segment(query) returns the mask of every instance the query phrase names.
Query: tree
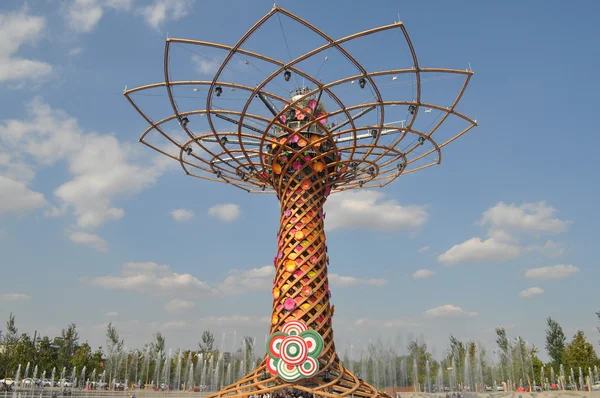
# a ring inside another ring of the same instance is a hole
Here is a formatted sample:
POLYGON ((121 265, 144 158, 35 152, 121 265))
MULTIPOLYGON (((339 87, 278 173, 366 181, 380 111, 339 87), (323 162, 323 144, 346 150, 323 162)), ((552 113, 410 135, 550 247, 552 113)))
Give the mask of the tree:
POLYGON ((505 379, 505 375, 509 378, 514 381, 514 375, 512 371, 512 364, 509 360, 509 355, 511 354, 511 350, 510 343, 507 336, 505 329, 500 327, 496 329, 497 338, 496 342, 499 348, 500 363, 502 379, 505 379))
POLYGON ((120 337, 116 329, 111 323, 108 324, 106 333, 107 343, 108 356, 107 361, 107 366, 110 378, 108 379, 112 381, 112 377, 116 377, 117 369, 119 361, 119 357, 123 349, 124 341, 120 337))
MULTIPOLYGON (((597 312, 596 313, 597 317, 598 315, 599 321, 600 319, 600 311, 599 311, 597 312)), ((599 333, 600 331, 600 326, 597 327, 598 331, 599 333)))
POLYGON ((14 357, 14 352, 19 341, 18 330, 16 326, 14 314, 10 313, 8 319, 6 323, 6 331, 4 335, 2 340, 2 344, 4 348, 4 352, 1 357, 2 361, 2 373, 12 377, 14 357))
POLYGON ((157 355, 162 357, 163 354, 165 349, 165 339, 163 335, 159 332, 158 332, 153 336, 155 337, 155 341, 151 343, 151 352, 152 352, 157 355))
POLYGON ((202 341, 198 343, 199 350, 205 360, 209 360, 211 356, 215 355, 217 350, 214 349, 214 340, 215 342, 214 334, 209 330, 207 330, 202 333, 202 338, 201 336, 202 341))
POLYGON ((578 369, 580 367, 584 369, 592 368, 598 364, 598 358, 595 352, 593 345, 587 341, 583 331, 579 331, 575 334, 571 343, 567 344, 564 350, 564 365, 568 368, 578 369))
POLYGON ((59 347, 59 363, 60 367, 67 366, 75 352, 78 342, 79 336, 76 330, 76 323, 72 323, 68 325, 67 329, 62 329, 61 333, 61 337, 57 340, 59 347))
POLYGON ((550 358, 551 358, 552 366, 556 368, 562 363, 563 355, 565 348, 566 337, 562 328, 559 324, 550 317, 548 317, 547 320, 548 329, 546 329, 546 343, 545 347, 550 358))
POLYGON ((93 365, 92 362, 92 349, 90 345, 86 342, 81 345, 75 352, 72 357, 70 361, 72 366, 80 370, 85 367, 90 371, 93 365))
POLYGON ((52 342, 48 336, 44 336, 37 345, 37 364, 41 372, 46 371, 49 373, 53 367, 58 367, 58 349, 52 342))

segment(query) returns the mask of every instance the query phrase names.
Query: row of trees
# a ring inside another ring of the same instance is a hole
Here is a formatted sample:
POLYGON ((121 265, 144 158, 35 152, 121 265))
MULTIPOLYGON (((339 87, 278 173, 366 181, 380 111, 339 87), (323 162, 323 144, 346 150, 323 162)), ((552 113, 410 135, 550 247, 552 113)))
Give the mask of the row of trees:
MULTIPOLYGON (((217 386, 232 382, 254 368, 259 360, 255 354, 253 337, 242 337, 242 347, 233 353, 221 353, 215 346, 215 336, 209 331, 203 332, 197 348, 167 352, 165 337, 157 332, 151 341, 139 350, 128 351, 115 326, 109 323, 106 330, 106 348, 99 347, 95 350, 86 342, 81 343, 75 323, 68 325, 58 337, 38 336, 31 337, 26 333, 19 334, 14 317, 11 313, 4 331, 0 331, 0 376, 14 377, 17 367, 29 364, 40 371, 36 376, 30 370, 29 377, 40 377, 43 371, 49 379, 51 374, 67 374, 80 379, 93 379, 97 381, 127 380, 144 384, 207 385, 217 386)), ((410 341, 404 355, 380 343, 370 345, 360 358, 349 358, 346 352, 343 359, 345 365, 364 379, 378 387, 419 385, 421 389, 431 390, 433 386, 461 386, 476 389, 509 380, 515 386, 526 386, 552 380, 554 375, 578 373, 580 368, 585 375, 595 378, 600 362, 594 348, 582 331, 578 331, 569 343, 561 325, 552 318, 547 318, 545 348, 550 360, 545 364, 538 358, 539 348, 528 344, 520 335, 511 339, 504 328, 496 329, 496 348, 490 352, 474 341, 461 341, 451 334, 448 347, 441 360, 437 360, 423 341, 410 341)), ((600 321, 600 311, 596 315, 600 321)))

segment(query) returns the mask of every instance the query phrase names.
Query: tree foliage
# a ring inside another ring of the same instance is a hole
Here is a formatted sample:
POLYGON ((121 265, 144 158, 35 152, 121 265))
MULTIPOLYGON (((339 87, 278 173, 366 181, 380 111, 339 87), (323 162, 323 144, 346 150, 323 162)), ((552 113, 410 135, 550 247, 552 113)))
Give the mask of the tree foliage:
POLYGON ((554 320, 550 317, 547 318, 546 341, 546 345, 545 345, 548 355, 551 359, 551 362, 554 367, 558 367, 562 363, 565 347, 566 337, 562 328, 559 323, 554 320))
POLYGON ((578 331, 574 336, 572 342, 566 345, 564 352, 564 362, 566 363, 571 367, 576 369, 580 367, 584 369, 592 368, 598 364, 598 358, 596 353, 592 344, 587 341, 583 331, 578 331))

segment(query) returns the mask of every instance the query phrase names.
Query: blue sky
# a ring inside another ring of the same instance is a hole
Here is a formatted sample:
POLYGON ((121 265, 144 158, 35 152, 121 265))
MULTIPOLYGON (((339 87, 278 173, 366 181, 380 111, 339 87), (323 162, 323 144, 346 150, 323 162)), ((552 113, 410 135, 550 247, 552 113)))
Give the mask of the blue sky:
MULTIPOLYGON (((22 331, 55 334, 69 322, 76 322, 83 337, 95 346, 104 344, 104 325, 114 321, 129 347, 141 347, 159 329, 172 347, 192 347, 207 327, 225 338, 225 347, 234 346, 233 335, 251 334, 262 341, 269 325, 271 261, 276 248, 278 208, 275 196, 250 195, 233 187, 187 178, 179 167, 136 142, 147 125, 121 95, 123 88, 163 81, 163 58, 165 35, 232 44, 273 6, 270 1, 231 1, 95 0, 62 2, 52 0, 31 2, 10 1, 0 4, 0 256, 4 280, 0 292, 0 319, 13 312, 22 331)), ((337 37, 396 21, 398 13, 408 30, 422 66, 464 69, 470 65, 476 73, 458 109, 477 120, 480 125, 443 151, 443 164, 403 177, 384 189, 336 194, 328 202, 330 264, 338 348, 364 346, 371 339, 422 336, 442 354, 450 333, 492 346, 497 325, 542 348, 546 316, 553 316, 570 335, 582 328, 597 346, 599 259, 594 253, 600 214, 597 209, 596 149, 600 141, 594 118, 600 86, 593 66, 600 62, 595 40, 600 30, 594 19, 600 7, 595 1, 582 2, 576 7, 559 1, 529 2, 527 8, 516 2, 374 2, 369 5, 344 1, 295 3, 287 0, 278 3, 337 37)), ((402 48, 386 42, 353 44, 352 52, 374 68, 402 68, 402 48)), ((280 26, 272 25, 249 44, 251 48, 282 53, 280 26)), ((189 78, 208 78, 212 68, 180 50, 179 72, 189 78)), ((439 100, 457 87, 454 81, 424 84, 424 92, 439 100)), ((141 100, 155 115, 167 116, 170 110, 165 95, 141 100)), ((322 78, 334 77, 341 69, 332 58, 322 78)), ((303 43, 292 32, 289 43, 303 43)))

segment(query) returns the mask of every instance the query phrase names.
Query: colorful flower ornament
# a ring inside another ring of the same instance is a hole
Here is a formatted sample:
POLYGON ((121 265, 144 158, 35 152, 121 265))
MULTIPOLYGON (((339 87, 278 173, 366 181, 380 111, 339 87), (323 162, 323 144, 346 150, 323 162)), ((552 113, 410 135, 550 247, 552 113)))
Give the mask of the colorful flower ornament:
POLYGON ((282 326, 281 331, 273 333, 269 338, 267 342, 267 352, 270 358, 267 361, 266 367, 269 372, 287 382, 292 382, 304 378, 309 378, 315 375, 319 370, 319 365, 318 358, 322 351, 324 345, 323 340, 320 334, 313 330, 308 330, 305 324, 300 321, 288 321, 282 326))

